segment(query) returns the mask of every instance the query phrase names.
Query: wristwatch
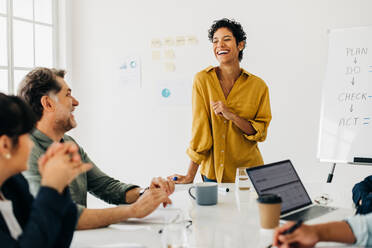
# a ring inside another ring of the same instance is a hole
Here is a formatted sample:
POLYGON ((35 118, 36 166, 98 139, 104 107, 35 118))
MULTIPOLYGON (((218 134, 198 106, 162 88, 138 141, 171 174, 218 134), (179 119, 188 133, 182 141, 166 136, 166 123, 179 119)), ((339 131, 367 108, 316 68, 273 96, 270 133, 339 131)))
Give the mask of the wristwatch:
POLYGON ((142 196, 145 192, 145 191, 149 189, 149 187, 145 187, 147 188, 142 188, 139 192, 139 196, 142 196))

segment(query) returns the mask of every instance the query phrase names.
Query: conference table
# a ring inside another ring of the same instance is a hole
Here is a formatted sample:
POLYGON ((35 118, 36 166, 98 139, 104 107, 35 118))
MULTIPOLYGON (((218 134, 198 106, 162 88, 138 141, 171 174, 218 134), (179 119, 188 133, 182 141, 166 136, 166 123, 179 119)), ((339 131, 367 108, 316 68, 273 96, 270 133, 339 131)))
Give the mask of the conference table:
MULTIPOLYGON (((153 248, 164 247, 168 248, 183 247, 198 248, 221 247, 266 247, 271 244, 273 231, 260 228, 258 206, 256 202, 257 194, 252 190, 240 190, 233 184, 220 184, 219 186, 229 188, 229 192, 218 191, 218 204, 213 206, 198 206, 188 193, 188 189, 193 185, 176 185, 176 189, 171 197, 173 204, 165 209, 161 206, 151 215, 142 219, 131 219, 125 222, 98 229, 79 231, 75 232, 71 247, 92 248, 101 248, 126 247, 139 248, 144 247, 153 248), (171 239, 183 239, 185 246, 167 245, 171 239)), ((339 220, 353 214, 353 210, 349 208, 342 208, 324 216, 310 221, 307 223, 316 223, 334 220, 339 220)), ((316 247, 346 247, 345 245, 330 243, 319 243, 316 247)))

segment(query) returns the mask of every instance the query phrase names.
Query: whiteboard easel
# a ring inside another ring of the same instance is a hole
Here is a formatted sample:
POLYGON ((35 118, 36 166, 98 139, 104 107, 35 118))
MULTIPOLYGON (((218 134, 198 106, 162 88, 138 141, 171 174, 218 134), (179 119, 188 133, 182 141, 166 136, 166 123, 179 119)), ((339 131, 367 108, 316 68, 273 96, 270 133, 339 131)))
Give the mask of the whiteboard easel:
POLYGON ((323 88, 319 134, 318 152, 317 157, 323 162, 333 162, 332 171, 328 179, 332 177, 336 163, 350 163, 359 164, 360 160, 365 162, 372 157, 372 27, 362 27, 358 28, 336 29, 329 31, 329 41, 327 70, 323 88))

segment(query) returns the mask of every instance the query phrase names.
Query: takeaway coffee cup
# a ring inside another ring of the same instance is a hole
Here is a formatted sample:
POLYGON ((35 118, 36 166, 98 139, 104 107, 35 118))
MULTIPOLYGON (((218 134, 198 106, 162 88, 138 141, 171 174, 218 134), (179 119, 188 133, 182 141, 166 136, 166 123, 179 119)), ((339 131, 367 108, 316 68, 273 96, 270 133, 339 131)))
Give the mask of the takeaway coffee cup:
POLYGON ((196 201, 198 205, 213 205, 217 204, 218 195, 217 192, 218 188, 217 187, 217 183, 209 182, 204 182, 202 183, 198 183, 193 186, 192 185, 189 189, 189 193, 192 198, 196 201), (195 187, 196 194, 194 196, 191 192, 195 187))
POLYGON ((273 194, 263 194, 257 198, 258 205, 259 207, 260 219, 261 227, 265 229, 272 229, 278 226, 279 224, 280 215, 281 209, 281 205, 282 201, 280 196, 273 194))

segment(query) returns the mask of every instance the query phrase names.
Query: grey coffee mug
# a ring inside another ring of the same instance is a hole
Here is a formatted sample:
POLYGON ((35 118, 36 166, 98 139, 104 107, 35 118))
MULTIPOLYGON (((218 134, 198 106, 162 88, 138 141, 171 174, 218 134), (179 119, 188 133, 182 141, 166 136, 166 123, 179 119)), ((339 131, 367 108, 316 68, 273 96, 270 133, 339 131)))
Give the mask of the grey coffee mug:
POLYGON ((209 182, 205 182, 207 183, 198 183, 193 186, 192 185, 189 189, 189 193, 192 198, 196 201, 198 205, 213 205, 217 204, 218 199, 217 188, 218 187, 217 183, 209 182), (191 189, 195 188, 196 192, 195 196, 191 193, 191 189))

